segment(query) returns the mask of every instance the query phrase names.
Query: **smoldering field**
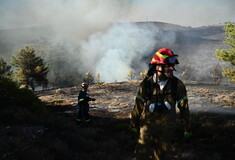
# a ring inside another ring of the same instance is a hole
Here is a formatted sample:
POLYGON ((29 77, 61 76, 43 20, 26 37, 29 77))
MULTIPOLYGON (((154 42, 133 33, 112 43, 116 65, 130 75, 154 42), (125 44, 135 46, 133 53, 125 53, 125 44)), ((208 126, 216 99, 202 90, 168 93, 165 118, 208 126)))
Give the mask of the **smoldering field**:
POLYGON ((234 127, 235 123, 234 110, 234 86, 223 79, 222 86, 207 82, 212 82, 211 72, 218 63, 221 67, 227 64, 218 61, 214 52, 217 49, 228 48, 223 43, 225 36, 224 25, 219 25, 196 27, 176 25, 180 22, 186 21, 184 17, 188 15, 188 21, 195 25, 199 26, 198 19, 203 20, 207 24, 218 18, 214 16, 225 4, 225 8, 221 14, 225 14, 230 18, 234 9, 226 6, 235 3, 231 1, 222 2, 217 9, 211 4, 204 7, 197 1, 188 1, 176 8, 178 2, 167 3, 168 8, 174 8, 165 12, 162 6, 152 1, 144 4, 133 1, 110 1, 100 0, 91 2, 80 0, 75 2, 61 0, 50 2, 43 0, 39 2, 26 0, 18 3, 14 2, 15 6, 12 10, 7 7, 2 7, 0 11, 2 17, 0 35, 0 54, 9 64, 12 55, 20 49, 29 46, 35 49, 35 53, 43 58, 49 69, 49 87, 61 88, 37 92, 38 97, 46 103, 48 112, 35 116, 24 110, 18 110, 6 109, 4 122, 0 122, 0 159, 45 159, 49 160, 68 159, 80 159, 84 160, 97 159, 128 160, 132 159, 137 138, 128 130, 129 114, 133 106, 135 96, 139 82, 125 82, 128 71, 132 69, 138 79, 138 73, 148 69, 148 64, 156 50, 163 47, 169 48, 179 55, 179 64, 175 73, 181 79, 192 83, 186 85, 188 89, 190 108, 192 117, 193 137, 190 143, 184 142, 182 136, 182 127, 177 123, 177 133, 171 148, 171 159, 211 160, 227 160, 234 159, 235 133, 234 127), (79 126, 75 123, 77 97, 79 89, 78 87, 88 70, 94 75, 100 73, 102 82, 116 82, 120 83, 105 83, 101 85, 90 85, 89 94, 98 100, 91 102, 90 113, 92 117, 92 122, 90 126, 83 125, 79 126), (155 15, 157 11, 165 14, 158 14, 158 20, 164 20, 166 16, 168 21, 176 24, 149 21, 155 15), (200 14, 196 13, 192 14, 191 7, 186 6, 193 6, 200 9, 200 14), (148 21, 143 11, 150 6, 148 21), (181 75, 186 69, 189 73, 186 77, 181 75), (62 103, 52 104, 54 100, 62 103), (176 18, 171 15, 177 15, 181 18, 176 18), (197 84, 203 82, 202 86, 197 84), (191 18, 196 16, 201 18, 191 18))
MULTIPOLYGON (((90 113, 92 117, 92 122, 88 127, 84 124, 76 126, 75 117, 76 119, 76 112, 77 96, 79 91, 79 87, 61 88, 61 89, 38 92, 40 99, 48 104, 49 109, 58 113, 69 121, 70 125, 73 124, 78 130, 79 137, 83 139, 84 146, 78 147, 78 158, 80 155, 80 159, 121 159, 125 160, 133 158, 134 149, 136 142, 136 138, 128 129, 129 119, 129 115, 133 107, 136 93, 140 81, 133 81, 129 82, 124 82, 108 83, 100 85, 91 85, 88 92, 91 97, 96 98, 96 101, 90 103, 90 113), (64 103, 57 103, 57 105, 50 103, 55 99, 62 99, 64 103)), ((179 121, 177 123, 176 137, 172 143, 170 152, 172 159, 190 160, 196 160, 203 159, 208 160, 210 159, 227 160, 234 158, 234 129, 235 121, 234 86, 232 85, 198 84, 186 83, 188 93, 191 116, 191 120, 193 132, 193 137, 190 142, 185 142, 182 137, 183 131, 179 121)))
MULTIPOLYGON (((128 118, 129 114, 131 110, 134 105, 136 93, 139 85, 141 81, 140 80, 136 81, 126 81, 113 83, 97 84, 91 85, 89 88, 89 95, 98 99, 94 102, 90 102, 91 106, 91 112, 98 116, 100 112, 102 117, 111 116, 118 118, 128 118)), ((196 83, 186 83, 186 89, 187 87, 190 108, 192 112, 210 112, 222 114, 228 114, 235 115, 235 104, 234 100, 235 90, 235 85, 219 85, 211 83, 204 84, 196 83)), ((55 99, 60 99, 64 100, 58 105, 67 105, 76 106, 77 102, 77 97, 79 93, 80 87, 74 86, 76 87, 62 88, 43 91, 38 91, 38 95, 41 100, 49 104, 55 99)))
MULTIPOLYGON (((91 124, 87 125, 83 123, 79 125, 76 122, 76 111, 77 97, 80 89, 78 86, 40 91, 36 92, 37 95, 47 106, 45 111, 38 115, 31 114, 25 110, 14 110, 10 107, 4 110, 5 118, 3 122, 1 120, 0 131, 0 155, 1 159, 38 159, 46 159, 50 160, 59 159, 78 159, 85 160, 98 159, 133 160, 136 137, 129 129, 129 115, 134 103, 135 97, 140 81, 133 81, 127 82, 123 82, 109 83, 90 85, 88 92, 92 98, 96 98, 96 101, 90 103, 91 124)), ((225 160, 234 159, 234 137, 235 133, 234 92, 234 85, 196 84, 186 84, 188 92, 191 115, 193 135, 191 141, 183 141, 183 128, 177 120, 176 136, 172 142, 170 153, 171 159, 192 160, 196 160, 203 159, 208 160, 212 159, 225 160)))
MULTIPOLYGON (((128 117, 133 106, 136 93, 140 81, 125 82, 127 71, 132 68, 136 73, 146 70, 154 52, 159 48, 164 47, 172 49, 179 57, 180 64, 177 68, 176 75, 187 82, 186 86, 188 90, 190 108, 192 117, 193 137, 190 143, 183 142, 182 127, 178 122, 175 139, 172 144, 171 151, 171 159, 194 160, 203 159, 208 160, 212 159, 225 160, 234 159, 234 127, 235 123, 234 110, 234 85, 228 83, 224 80, 221 85, 214 84, 210 74, 214 65, 219 63, 213 50, 227 47, 222 42, 225 35, 222 25, 193 28, 157 22, 153 23, 121 23, 112 25, 109 29, 103 30, 76 44, 75 41, 65 41, 60 38, 55 38, 49 29, 41 28, 39 33, 37 28, 26 29, 14 32, 10 30, 1 32, 1 36, 9 35, 1 41, 1 49, 14 51, 27 45, 35 48, 37 53, 42 56, 50 69, 48 80, 54 83, 60 81, 61 83, 53 84, 59 89, 50 89, 36 92, 39 98, 47 104, 48 113, 35 117, 21 111, 13 114, 14 119, 18 121, 0 125, 1 142, 0 147, 0 158, 5 159, 50 159, 105 159, 128 160, 132 159, 136 142, 136 138, 128 129, 129 118, 128 117), (105 83, 101 85, 90 85, 89 94, 98 100, 91 102, 90 113, 92 117, 92 122, 90 126, 78 126, 75 121, 76 115, 76 105, 80 82, 89 69, 93 74, 97 72, 101 74, 101 80, 106 82, 121 81, 116 83, 105 83), (180 75, 187 68, 190 72, 189 76, 184 79, 180 75), (10 32, 15 39, 12 42, 9 38, 10 32), (44 36, 39 37, 43 30, 44 36), (14 36, 20 32, 21 36, 14 36), (52 101, 62 102, 56 104, 52 101), (24 36, 24 41, 19 37, 24 36)), ((10 56, 4 54, 5 58, 10 56)))
MULTIPOLYGON (((35 115, 31 114, 25 110, 17 110, 11 111, 12 107, 8 108, 4 111, 7 115, 0 125, 0 155, 1 159, 36 159, 46 159, 50 160, 59 159, 80 159, 82 160, 101 159, 129 160, 133 159, 136 142, 136 136, 128 129, 129 121, 129 115, 134 103, 135 97, 140 81, 132 81, 128 82, 123 82, 109 83, 90 85, 88 92, 92 98, 96 98, 96 101, 90 103, 91 125, 84 124, 76 125, 76 110, 77 98, 80 88, 76 86, 72 87, 40 91, 36 92, 37 96, 47 105, 47 110, 39 115, 35 115)), ((227 160, 234 159, 234 140, 235 127, 234 95, 235 90, 233 85, 223 85, 186 83, 188 93, 192 124, 193 136, 190 142, 183 141, 183 129, 178 120, 176 134, 171 146, 170 155, 173 159, 190 160, 209 159, 227 160)))

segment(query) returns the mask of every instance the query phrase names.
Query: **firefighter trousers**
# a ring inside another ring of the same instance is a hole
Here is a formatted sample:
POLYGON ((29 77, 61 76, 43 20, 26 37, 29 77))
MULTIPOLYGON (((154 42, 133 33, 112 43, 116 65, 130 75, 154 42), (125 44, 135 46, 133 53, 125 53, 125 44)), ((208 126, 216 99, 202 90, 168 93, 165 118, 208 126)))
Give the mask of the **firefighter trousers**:
POLYGON ((145 125, 140 128, 140 135, 137 146, 136 147, 135 153, 136 157, 136 160, 168 160, 169 146, 170 144, 175 131, 173 126, 171 127, 149 126, 145 125))
POLYGON ((89 121, 90 120, 89 111, 89 104, 79 104, 78 106, 77 119, 82 121, 84 118, 85 121, 89 121))

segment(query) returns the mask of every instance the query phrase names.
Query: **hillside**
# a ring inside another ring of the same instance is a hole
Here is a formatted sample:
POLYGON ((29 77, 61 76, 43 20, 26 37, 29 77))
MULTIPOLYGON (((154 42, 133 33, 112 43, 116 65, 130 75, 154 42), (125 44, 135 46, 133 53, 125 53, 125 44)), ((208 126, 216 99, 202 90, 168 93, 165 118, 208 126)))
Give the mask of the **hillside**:
MULTIPOLYGON (((42 27, 20 28, 18 29, 0 30, 0 51, 1 55, 5 55, 5 56, 13 54, 14 49, 27 45, 33 45, 46 43, 51 42, 56 40, 57 35, 56 30, 49 26, 40 26, 42 27)), ((225 25, 204 26, 195 28, 182 26, 174 24, 167 23, 161 22, 138 22, 133 23, 141 27, 145 27, 147 25, 154 25, 158 29, 163 30, 169 32, 177 32, 177 39, 175 45, 181 45, 187 42, 194 47, 195 46, 194 42, 200 42, 200 41, 209 43, 215 41, 220 42, 224 41, 225 33, 223 29, 225 25)))
MULTIPOLYGON (((172 49, 175 54, 179 55, 179 60, 180 64, 177 68, 176 74, 179 76, 186 69, 193 73, 189 78, 194 81, 212 81, 211 75, 207 73, 212 71, 214 66, 218 64, 222 66, 225 64, 219 62, 216 57, 215 52, 216 49, 223 49, 229 47, 223 43, 225 36, 224 25, 204 26, 195 28, 182 26, 174 24, 159 22, 137 22, 130 25, 124 23, 112 24, 110 27, 82 38, 76 36, 76 31, 72 34, 61 33, 49 26, 27 28, 7 30, 0 30, 0 55, 8 62, 10 62, 11 55, 13 55, 17 50, 26 46, 27 45, 36 48, 36 53, 43 57, 44 61, 48 64, 50 71, 48 77, 51 84, 54 78, 60 79, 61 83, 56 87, 62 87, 75 85, 71 80, 77 78, 73 75, 84 75, 88 70, 93 73, 100 72, 98 68, 101 68, 112 64, 102 64, 105 63, 111 62, 104 59, 109 55, 115 58, 113 63, 116 64, 123 63, 122 65, 132 69, 137 73, 143 72, 151 59, 153 54, 160 48, 166 47, 172 49), (57 68, 64 69, 63 75, 57 73, 58 77, 54 77, 53 73, 57 68), (91 61, 90 56, 96 57, 96 61, 92 62, 92 66, 84 62, 91 61), (145 38, 145 44, 144 46, 142 38, 145 38), (66 77, 72 77, 69 81, 66 77), (66 84, 62 82, 68 82, 66 84)), ((125 81, 126 79, 122 77, 121 81, 125 81)), ((120 79, 116 77, 111 80, 120 79)))

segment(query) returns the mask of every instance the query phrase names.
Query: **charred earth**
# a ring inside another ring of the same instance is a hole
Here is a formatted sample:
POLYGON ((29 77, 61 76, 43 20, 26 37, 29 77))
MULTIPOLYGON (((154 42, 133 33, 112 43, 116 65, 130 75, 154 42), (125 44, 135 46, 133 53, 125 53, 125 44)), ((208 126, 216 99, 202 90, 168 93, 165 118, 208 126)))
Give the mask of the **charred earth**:
MULTIPOLYGON (((95 84, 90 86, 88 92, 90 96, 96 98, 96 101, 90 103, 90 112, 92 120, 90 124, 76 124, 76 110, 77 98, 79 91, 79 87, 75 87, 38 91, 37 95, 47 105, 47 112, 41 116, 32 119, 21 117, 18 122, 6 124, 2 122, 0 130, 0 159, 46 159, 50 160, 59 159, 74 159, 89 160, 93 159, 102 160, 106 159, 119 160, 132 160, 137 137, 128 129, 129 115, 134 104, 135 97, 140 81, 132 81, 130 82, 104 83, 99 85, 95 84)), ((212 159, 221 160, 227 160, 234 159, 235 139, 235 107, 234 100, 235 90, 235 85, 226 85, 204 84, 187 83, 186 85, 188 92, 192 122, 193 136, 190 141, 184 141, 182 134, 182 126, 178 123, 176 131, 177 135, 172 143, 171 152, 172 159, 191 160, 208 160, 212 159)))

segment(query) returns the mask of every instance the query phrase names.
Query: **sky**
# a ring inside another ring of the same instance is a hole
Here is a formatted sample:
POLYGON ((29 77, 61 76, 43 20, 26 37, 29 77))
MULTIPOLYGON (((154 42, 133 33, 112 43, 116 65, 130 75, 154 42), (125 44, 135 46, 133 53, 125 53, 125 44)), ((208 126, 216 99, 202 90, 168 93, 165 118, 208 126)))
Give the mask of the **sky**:
POLYGON ((235 12, 234 8, 235 4, 235 0, 52 0, 0 0, 0 29, 22 28, 32 26, 55 25, 59 26, 63 23, 85 26, 93 25, 97 26, 101 23, 119 22, 152 21, 157 21, 171 23, 186 26, 196 27, 200 26, 218 24, 230 21, 234 22, 235 18, 235 12), (80 21, 81 23, 75 23, 75 21, 80 21))

